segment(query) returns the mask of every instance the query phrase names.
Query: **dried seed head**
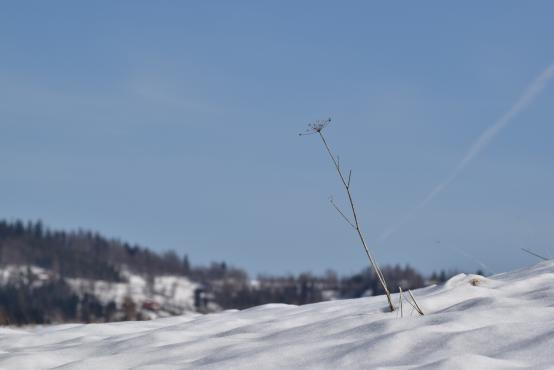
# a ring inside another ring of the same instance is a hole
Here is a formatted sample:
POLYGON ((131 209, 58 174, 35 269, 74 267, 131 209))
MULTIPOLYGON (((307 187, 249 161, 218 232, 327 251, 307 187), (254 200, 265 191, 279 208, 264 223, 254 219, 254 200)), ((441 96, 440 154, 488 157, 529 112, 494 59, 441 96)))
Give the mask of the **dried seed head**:
POLYGON ((331 118, 329 118, 325 120, 317 120, 312 123, 308 124, 308 128, 305 132, 300 134, 301 135, 307 135, 317 133, 319 133, 330 124, 331 120, 331 118))

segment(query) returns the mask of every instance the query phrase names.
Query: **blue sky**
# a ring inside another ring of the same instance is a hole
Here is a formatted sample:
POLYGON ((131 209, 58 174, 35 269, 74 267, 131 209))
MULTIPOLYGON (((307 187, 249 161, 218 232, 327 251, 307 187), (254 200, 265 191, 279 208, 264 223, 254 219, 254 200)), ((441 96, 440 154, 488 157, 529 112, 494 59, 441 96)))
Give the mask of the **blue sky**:
POLYGON ((424 272, 447 267, 473 271, 485 264, 493 273, 534 263, 535 259, 519 251, 523 247, 551 257, 554 253, 554 126, 554 86, 549 86, 490 143, 451 185, 384 242, 377 238, 411 211, 455 167, 475 139, 512 107, 527 86, 554 61, 552 2, 476 1, 448 5, 443 2, 403 2, 385 5, 369 2, 232 2, 126 1, 64 2, 22 1, 3 4, 0 14, 0 218, 41 219, 52 228, 86 228, 159 250, 173 249, 188 254, 194 264, 221 259, 255 273, 324 272, 328 267, 347 274, 368 265, 353 233, 328 203, 329 196, 342 203, 342 189, 317 136, 298 137, 310 121, 331 116, 334 122, 325 134, 344 165, 353 169, 353 192, 358 204, 362 226, 372 249, 382 264, 409 263, 424 272))

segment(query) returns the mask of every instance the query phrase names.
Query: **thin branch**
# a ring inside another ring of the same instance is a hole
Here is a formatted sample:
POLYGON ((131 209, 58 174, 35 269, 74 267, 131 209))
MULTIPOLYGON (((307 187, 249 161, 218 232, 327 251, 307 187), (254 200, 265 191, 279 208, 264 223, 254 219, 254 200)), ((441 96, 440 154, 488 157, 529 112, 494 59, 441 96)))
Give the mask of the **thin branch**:
POLYGON ((352 228, 356 229, 355 225, 351 222, 348 218, 334 202, 332 198, 330 198, 330 202, 337 211, 343 218, 352 228))
POLYGON ((349 190, 350 186, 351 178, 352 170, 349 170, 349 172, 347 184, 347 187, 349 190))
POLYGON ((342 183, 344 185, 348 198, 353 218, 353 225, 363 246, 363 247, 370 262, 375 271, 379 281, 385 292, 391 312, 395 310, 392 300, 391 295, 386 283, 384 276, 377 263, 375 258, 368 248, 364 237, 360 228, 355 206, 349 186, 349 182, 346 181, 341 169, 337 158, 333 154, 325 138, 320 129, 317 131, 334 165, 342 183))
POLYGON ((403 316, 403 305, 402 301, 403 299, 402 294, 403 292, 401 287, 399 287, 399 301, 400 313, 401 319, 403 316))
POLYGON ((414 309, 412 310, 418 311, 416 306, 412 302, 410 299, 406 298, 407 303, 411 305, 410 306, 414 309))
POLYGON ((520 249, 530 254, 543 260, 549 260, 549 259, 540 255, 525 248, 522 248, 520 249))
POLYGON ((417 303, 417 302, 414 297, 411 291, 412 290, 408 290, 408 292, 415 305, 415 307, 419 314, 423 316, 424 314, 423 312, 417 303))

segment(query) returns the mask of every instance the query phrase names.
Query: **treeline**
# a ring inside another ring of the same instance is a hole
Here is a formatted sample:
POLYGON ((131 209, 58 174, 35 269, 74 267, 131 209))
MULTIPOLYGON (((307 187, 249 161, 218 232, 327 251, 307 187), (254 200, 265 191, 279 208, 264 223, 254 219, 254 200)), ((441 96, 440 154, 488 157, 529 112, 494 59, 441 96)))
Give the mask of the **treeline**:
MULTIPOLYGON (((16 221, 0 221, 0 267, 6 272, 9 266, 36 266, 50 273, 38 286, 31 278, 32 272, 20 274, 16 280, 5 280, 0 274, 0 324, 21 324, 64 322, 96 322, 143 319, 141 308, 129 298, 117 306, 115 302, 102 303, 95 295, 73 291, 66 280, 76 278, 114 282, 124 282, 126 278, 125 271, 130 271, 151 280, 156 276, 165 275, 184 276, 198 284, 194 304, 198 312, 211 312, 223 309, 241 309, 268 303, 307 304, 331 299, 352 298, 384 294, 375 274, 368 268, 354 275, 341 277, 331 271, 319 276, 309 273, 284 276, 261 275, 252 280, 244 270, 221 263, 213 263, 208 266, 191 266, 187 256, 179 256, 174 252, 159 253, 115 239, 108 239, 95 232, 85 231, 70 232, 51 230, 39 222, 16 221)), ((432 283, 444 281, 452 275, 443 271, 426 278, 409 266, 385 266, 382 270, 390 286, 414 289, 432 283)))
MULTIPOLYGON (((203 268, 203 273, 212 277, 203 281, 212 300, 225 309, 242 309, 267 303, 275 302, 300 305, 334 299, 357 298, 365 296, 380 295, 384 293, 375 274, 369 268, 351 276, 339 277, 335 272, 330 271, 320 276, 309 273, 285 276, 262 275, 253 280, 248 279, 247 275, 240 270, 228 268, 224 263, 220 264, 213 263, 209 268, 203 268)), ((442 282, 454 274, 443 271, 439 274, 433 274, 433 279, 424 277, 415 270, 409 266, 385 266, 382 270, 390 286, 401 287, 405 290, 419 288, 429 284, 442 282)))
POLYGON ((114 239, 108 239, 95 232, 85 231, 68 232, 62 231, 54 231, 44 227, 41 221, 23 223, 20 219, 12 222, 0 221, 0 266, 10 265, 32 265, 53 271, 61 277, 80 278, 111 281, 121 281, 122 265, 135 272, 151 276, 163 274, 170 274, 187 275, 189 271, 189 265, 187 257, 181 258, 174 252, 159 254, 137 245, 133 245, 114 239))
POLYGON ((132 300, 127 300, 118 308, 115 302, 102 303, 99 297, 86 293, 73 291, 67 282, 66 278, 78 278, 92 280, 101 280, 115 283, 124 281, 124 269, 151 278, 158 275, 189 275, 190 269, 187 256, 180 257, 174 252, 156 253, 138 245, 134 245, 115 239, 108 239, 95 232, 85 231, 66 232, 46 228, 41 222, 5 221, 0 221, 0 268, 4 268, 5 275, 0 277, 0 325, 44 324, 58 322, 102 322, 141 319, 140 310, 132 300), (52 274, 39 283, 31 279, 37 279, 30 270, 21 272, 6 270, 9 266, 36 266, 48 271, 52 274))
POLYGON ((0 325, 13 325, 46 324, 68 322, 82 322, 86 323, 137 320, 143 319, 135 304, 132 300, 126 299, 121 307, 117 307, 115 302, 102 303, 96 296, 89 294, 80 295, 73 291, 63 279, 52 280, 36 287, 28 284, 7 285, 0 287, 0 325))

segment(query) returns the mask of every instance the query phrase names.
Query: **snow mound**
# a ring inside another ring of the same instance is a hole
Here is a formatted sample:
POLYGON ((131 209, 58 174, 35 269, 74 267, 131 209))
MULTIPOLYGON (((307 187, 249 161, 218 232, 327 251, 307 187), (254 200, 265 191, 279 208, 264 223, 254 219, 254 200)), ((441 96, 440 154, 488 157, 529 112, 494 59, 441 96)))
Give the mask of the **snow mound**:
POLYGON ((235 310, 206 315, 193 314, 150 321, 84 325, 80 324, 60 325, 28 329, 0 328, 0 369, 188 369, 403 369, 553 369, 554 358, 554 262, 548 261, 532 267, 487 278, 476 275, 457 275, 444 284, 413 291, 426 316, 416 316, 404 307, 403 318, 396 312, 386 312, 386 300, 382 297, 375 297, 327 302, 302 306, 271 304, 240 311, 235 310))

